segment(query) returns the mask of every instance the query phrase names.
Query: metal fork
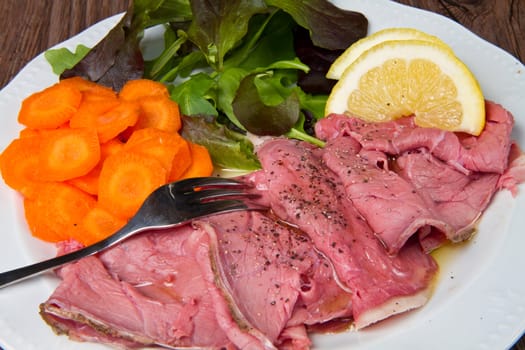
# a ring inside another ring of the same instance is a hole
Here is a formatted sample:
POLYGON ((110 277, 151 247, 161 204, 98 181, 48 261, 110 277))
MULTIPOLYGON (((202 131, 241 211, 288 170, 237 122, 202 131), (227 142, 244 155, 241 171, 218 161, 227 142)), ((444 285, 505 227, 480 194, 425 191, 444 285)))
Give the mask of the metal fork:
POLYGON ((73 252, 30 265, 5 272, 0 273, 0 288, 4 287, 43 272, 100 252, 140 232, 147 230, 163 229, 182 225, 194 219, 220 213, 244 210, 260 210, 267 209, 251 201, 258 195, 247 191, 248 185, 232 179, 213 177, 203 177, 201 178, 193 178, 167 184, 157 189, 148 197, 135 215, 130 219, 126 225, 112 235, 94 244, 73 252))

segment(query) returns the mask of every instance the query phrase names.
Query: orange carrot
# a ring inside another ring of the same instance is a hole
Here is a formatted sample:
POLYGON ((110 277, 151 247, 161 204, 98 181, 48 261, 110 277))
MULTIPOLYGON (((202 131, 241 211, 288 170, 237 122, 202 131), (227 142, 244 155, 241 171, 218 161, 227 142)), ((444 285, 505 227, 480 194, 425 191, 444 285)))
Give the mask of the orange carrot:
POLYGON ((27 98, 18 118, 26 127, 12 143, 0 154, 0 169, 6 183, 23 194, 26 219, 34 236, 47 241, 55 242, 72 238, 86 245, 93 243, 116 231, 136 212, 150 193, 167 182, 195 176, 209 176, 214 169, 209 154, 204 147, 190 143, 180 136, 181 122, 178 105, 169 98, 168 90, 163 84, 143 79, 128 82, 118 95, 110 89, 80 78, 69 78, 27 98))
POLYGON ((77 76, 78 77, 73 77, 61 80, 59 84, 64 86, 68 86, 76 89, 83 93, 87 92, 94 94, 98 96, 112 97, 116 97, 116 93, 110 88, 77 76))
POLYGON ((163 96, 152 96, 141 98, 139 101, 141 112, 135 128, 136 129, 153 127, 168 132, 176 132, 180 130, 181 126, 181 119, 178 104, 172 100, 163 96))
POLYGON ((140 111, 138 103, 128 102, 122 102, 114 108, 103 114, 96 117, 96 127, 101 144, 102 143, 106 142, 115 137, 137 122, 140 111))
POLYGON ((98 196, 99 204, 105 209, 122 218, 129 218, 135 213, 149 194, 157 188, 165 183, 167 178, 167 173, 163 166, 156 159, 137 153, 126 151, 122 151, 108 157, 105 161, 100 174, 98 196))
POLYGON ((19 138, 23 138, 30 137, 38 136, 40 135, 40 131, 36 129, 27 128, 23 128, 19 133, 19 138))
POLYGON ((83 98, 78 110, 74 113, 69 122, 69 126, 73 128, 89 127, 96 128, 96 121, 98 116, 103 114, 118 106, 119 105, 119 101, 115 92, 111 95, 105 93, 101 95, 93 90, 83 92, 83 98))
POLYGON ((32 137, 26 137, 13 140, 3 152, 0 157, 0 167, 3 179, 8 186, 20 192, 27 197, 33 198, 36 189, 41 181, 38 175, 38 169, 40 148, 39 135, 32 137))
POLYGON ((18 121, 22 124, 30 128, 51 129, 59 127, 68 121, 77 110, 81 102, 82 96, 81 92, 74 87, 62 85, 58 83, 39 92, 32 94, 23 101, 18 117, 18 121))
POLYGON ((81 230, 82 234, 76 239, 86 246, 97 242, 105 238, 114 233, 126 224, 125 220, 117 217, 99 206, 94 206, 84 217, 81 224, 81 230))
POLYGON ((173 164, 173 160, 176 154, 180 142, 185 142, 180 136, 179 134, 166 132, 155 128, 147 128, 145 129, 140 129, 133 132, 124 146, 127 150, 142 154, 156 159, 161 163, 168 173, 170 173, 173 164))
POLYGON ((109 156, 121 151, 124 150, 124 143, 117 139, 110 139, 109 141, 100 144, 101 154, 101 159, 104 160, 109 156))
POLYGON ((86 174, 94 168, 100 159, 100 147, 97 135, 94 130, 86 129, 62 129, 45 132, 42 136, 39 169, 39 174, 42 180, 49 181, 63 181, 86 174))
POLYGON ((193 177, 210 176, 214 170, 212 161, 210 155, 208 151, 205 147, 198 144, 193 143, 189 143, 192 157, 192 162, 189 168, 182 174, 181 179, 193 177))
POLYGON ((135 101, 141 98, 149 96, 161 96, 169 98, 169 92, 167 88, 164 84, 152 80, 144 79, 137 79, 126 82, 119 93, 119 97, 124 100, 129 101, 133 100, 135 101))
POLYGON ((102 165, 98 165, 88 173, 82 176, 77 177, 64 181, 66 183, 75 187, 91 195, 98 195, 98 182, 101 169, 102 165))
POLYGON ((74 187, 63 183, 51 182, 39 185, 38 194, 34 199, 27 198, 24 200, 25 216, 31 232, 36 237, 48 242, 56 242, 78 236, 79 227, 84 217, 96 204, 96 200, 91 196, 79 190, 74 187))
POLYGON ((143 129, 133 130, 128 139, 125 143, 125 147, 131 147, 152 139, 162 138, 164 136, 171 133, 165 132, 161 130, 153 128, 145 128, 143 129))
POLYGON ((119 141, 113 138, 112 140, 100 145, 100 160, 96 166, 89 172, 85 175, 73 178, 66 182, 82 190, 87 193, 94 195, 98 195, 98 185, 100 173, 104 162, 107 157, 117 152, 118 152, 124 148, 124 144, 119 141))
POLYGON ((168 182, 172 182, 181 179, 182 175, 189 169, 193 161, 192 156, 192 152, 190 147, 190 143, 181 137, 175 148, 175 154, 171 168, 171 170, 168 176, 168 182))

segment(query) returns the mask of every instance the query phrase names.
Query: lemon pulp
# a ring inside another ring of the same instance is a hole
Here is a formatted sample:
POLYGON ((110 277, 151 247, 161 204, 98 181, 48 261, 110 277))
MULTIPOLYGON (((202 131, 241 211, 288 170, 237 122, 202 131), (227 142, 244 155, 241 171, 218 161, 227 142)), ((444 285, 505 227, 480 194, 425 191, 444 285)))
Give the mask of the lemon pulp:
POLYGON ((329 96, 326 106, 325 114, 336 113, 353 115, 369 121, 387 121, 406 116, 414 115, 416 124, 425 127, 433 127, 453 131, 459 131, 477 135, 482 131, 485 121, 484 98, 478 83, 467 67, 455 56, 450 48, 430 41, 418 40, 388 40, 374 46, 364 52, 346 68, 329 96))

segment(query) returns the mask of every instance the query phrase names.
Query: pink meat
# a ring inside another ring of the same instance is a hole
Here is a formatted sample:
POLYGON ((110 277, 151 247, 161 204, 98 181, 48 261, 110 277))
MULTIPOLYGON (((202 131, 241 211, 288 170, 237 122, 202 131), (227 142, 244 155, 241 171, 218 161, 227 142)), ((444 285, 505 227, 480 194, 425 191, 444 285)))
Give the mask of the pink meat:
POLYGON ((214 349, 272 349, 283 346, 292 349, 308 349, 311 345, 304 326, 352 315, 351 295, 339 286, 330 262, 313 247, 311 240, 302 233, 256 212, 217 215, 205 221, 195 221, 193 225, 162 232, 144 233, 100 254, 67 266, 59 270, 62 281, 51 297, 41 307, 43 317, 54 328, 76 340, 96 341, 130 348, 155 344, 181 348, 199 347, 214 349))
POLYGON ((311 240, 301 232, 282 225, 275 221, 259 213, 236 213, 213 216, 206 221, 213 227, 210 234, 218 246, 215 266, 220 271, 222 287, 235 305, 236 318, 244 317, 249 325, 263 334, 273 343, 278 345, 292 341, 297 343, 298 339, 286 339, 284 330, 290 327, 302 327, 306 324, 319 323, 341 317, 348 317, 352 316, 351 296, 338 286, 336 281, 334 271, 328 260, 313 248, 311 240))
MULTIPOLYGON (((267 184, 258 188, 267 188, 266 196, 277 216, 296 226, 309 235, 316 247, 330 259, 340 280, 352 293, 353 314, 356 327, 361 328, 397 313, 420 306, 426 302, 431 281, 437 270, 436 262, 422 251, 417 243, 407 244, 395 257, 387 255, 382 244, 376 238, 367 223, 346 197, 344 188, 336 174, 330 171, 322 161, 322 150, 305 143, 281 139, 265 143, 257 152, 263 167, 267 184)), ((263 174, 259 174, 254 179, 262 180, 263 174)))
MULTIPOLYGON (((493 173, 473 173, 469 175, 460 172, 437 159, 427 152, 423 151, 404 154, 398 158, 396 164, 400 175, 413 185, 418 194, 425 202, 428 208, 432 208, 433 212, 453 229, 444 232, 447 239, 453 242, 459 242, 470 238, 475 230, 477 221, 490 202, 497 189, 497 185, 500 175, 493 173)), ((434 247, 426 247, 429 249, 434 247)))
POLYGON ((393 255, 397 254, 411 236, 418 232, 421 240, 432 233, 448 236, 454 234, 454 229, 436 213, 433 206, 429 205, 417 192, 412 183, 406 180, 388 168, 389 161, 384 153, 376 151, 370 151, 362 150, 360 144, 350 136, 342 136, 329 141, 324 149, 323 160, 328 168, 337 174, 343 185, 346 197, 367 221, 374 233, 384 246, 389 254, 393 255))
POLYGON ((506 189, 510 191, 514 197, 517 195, 518 187, 517 189, 518 184, 525 182, 525 155, 517 144, 513 142, 509 156, 509 166, 499 179, 498 186, 499 189, 506 189))
POLYGON ((468 239, 475 230, 477 221, 490 202, 495 192, 500 188, 508 188, 515 193, 517 184, 523 181, 522 153, 518 150, 510 152, 513 145, 510 135, 513 125, 512 115, 501 106, 490 102, 486 102, 487 123, 483 132, 477 137, 434 129, 416 127, 413 118, 403 118, 392 122, 380 123, 368 123, 358 119, 340 115, 333 115, 317 123, 316 128, 319 137, 328 140, 324 159, 330 169, 337 173, 345 185, 346 194, 370 225, 390 254, 395 254, 413 234, 417 234, 424 249, 428 251, 436 248, 448 240, 456 242, 468 239))
POLYGON ((501 174, 508 168, 508 155, 512 142, 510 136, 514 122, 512 115, 501 106, 487 101, 486 106, 486 124, 482 133, 477 137, 460 134, 429 128, 421 128, 416 126, 412 118, 403 118, 395 121, 382 123, 368 123, 356 118, 343 115, 332 115, 319 121, 316 125, 316 135, 320 138, 326 140, 334 139, 340 135, 350 135, 360 142, 363 148, 380 151, 392 155, 398 155, 414 149, 424 148, 437 158, 467 174, 471 172, 493 172, 501 174))
POLYGON ((61 282, 49 299, 41 305, 41 314, 48 323, 77 340, 90 340, 95 336, 102 341, 114 344, 124 344, 129 348, 156 344, 181 347, 236 348, 220 327, 210 293, 210 287, 197 263, 200 256, 199 250, 209 245, 206 235, 200 235, 188 226, 174 231, 141 235, 131 239, 97 257, 89 257, 64 267, 60 271, 61 282))

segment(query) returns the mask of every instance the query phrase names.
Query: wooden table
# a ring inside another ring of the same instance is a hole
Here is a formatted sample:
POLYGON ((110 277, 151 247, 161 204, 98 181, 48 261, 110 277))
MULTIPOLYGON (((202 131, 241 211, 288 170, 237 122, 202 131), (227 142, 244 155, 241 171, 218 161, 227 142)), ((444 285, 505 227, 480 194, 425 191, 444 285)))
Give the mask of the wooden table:
MULTIPOLYGON (((123 11, 127 8, 127 0, 0 0, 0 12, 2 16, 0 23, 1 42, 0 49, 0 88, 6 85, 22 67, 30 61, 37 54, 77 33, 100 20, 123 11)), ((482 37, 506 50, 521 61, 525 63, 525 0, 450 0, 446 1, 426 0, 397 0, 401 3, 433 11, 452 18, 482 37)), ((511 349, 516 350, 525 350, 525 336, 511 349)))

